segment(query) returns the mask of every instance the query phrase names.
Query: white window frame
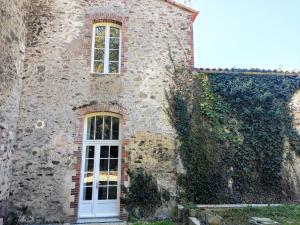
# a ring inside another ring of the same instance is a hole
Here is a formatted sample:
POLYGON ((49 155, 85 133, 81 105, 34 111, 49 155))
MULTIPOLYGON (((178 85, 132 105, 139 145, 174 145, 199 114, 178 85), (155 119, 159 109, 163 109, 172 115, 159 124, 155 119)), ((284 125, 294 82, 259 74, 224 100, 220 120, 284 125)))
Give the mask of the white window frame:
POLYGON ((94 23, 93 26, 92 45, 91 65, 91 73, 96 74, 120 74, 121 70, 121 52, 122 46, 121 48, 122 40, 122 30, 120 25, 113 23, 106 23, 102 22, 100 23, 94 23), (95 55, 95 31, 97 26, 105 26, 105 41, 104 60, 104 71, 105 72, 101 73, 94 71, 95 55), (109 73, 109 52, 110 48, 109 44, 110 32, 110 27, 114 27, 119 28, 120 32, 119 39, 119 58, 118 73, 109 73))

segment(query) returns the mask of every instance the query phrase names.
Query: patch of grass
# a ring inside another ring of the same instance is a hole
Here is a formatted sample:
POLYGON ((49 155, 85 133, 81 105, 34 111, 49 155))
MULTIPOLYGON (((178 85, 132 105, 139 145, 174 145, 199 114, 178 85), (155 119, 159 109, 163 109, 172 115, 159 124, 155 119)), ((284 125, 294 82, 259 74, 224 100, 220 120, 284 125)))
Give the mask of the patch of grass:
POLYGON ((141 222, 142 221, 134 222, 133 225, 175 225, 175 223, 169 220, 157 220, 157 221, 141 222))
POLYGON ((217 214, 218 214, 223 217, 225 225, 249 225, 248 221, 250 217, 266 217, 276 221, 282 224, 283 225, 300 225, 300 205, 284 205, 282 206, 276 207, 254 208, 250 207, 242 209, 228 209, 220 211, 219 210, 217 214))

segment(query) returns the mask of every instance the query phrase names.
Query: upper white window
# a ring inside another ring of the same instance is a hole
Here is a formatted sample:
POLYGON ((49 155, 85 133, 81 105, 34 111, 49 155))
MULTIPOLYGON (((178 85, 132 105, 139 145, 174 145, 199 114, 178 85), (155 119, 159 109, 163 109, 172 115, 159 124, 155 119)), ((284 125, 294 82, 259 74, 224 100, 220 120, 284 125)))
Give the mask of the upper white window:
POLYGON ((111 23, 96 23, 93 27, 92 60, 92 73, 109 74, 116 74, 120 73, 121 57, 120 51, 121 47, 120 42, 121 44, 121 26, 111 23))

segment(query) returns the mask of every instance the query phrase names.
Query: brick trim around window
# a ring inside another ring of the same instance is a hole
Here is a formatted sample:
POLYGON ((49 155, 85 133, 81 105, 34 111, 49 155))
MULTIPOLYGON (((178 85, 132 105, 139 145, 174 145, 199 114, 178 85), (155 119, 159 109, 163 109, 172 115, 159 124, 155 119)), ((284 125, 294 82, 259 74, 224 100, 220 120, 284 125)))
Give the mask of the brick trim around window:
MULTIPOLYGON (((91 113, 102 112, 110 112, 118 114, 122 117, 123 127, 126 123, 127 119, 127 113, 125 108, 120 105, 116 104, 112 104, 96 103, 97 104, 90 105, 76 109, 74 111, 76 118, 75 131, 75 135, 74 144, 77 145, 77 150, 72 153, 76 161, 74 166, 75 174, 72 178, 73 187, 71 189, 71 196, 73 196, 73 200, 70 204, 70 208, 73 210, 73 214, 68 219, 69 222, 74 223, 78 220, 78 211, 80 191, 81 164, 82 156, 83 135, 84 129, 84 120, 85 116, 91 113)), ((125 138, 122 141, 121 167, 121 181, 120 185, 121 189, 120 198, 124 197, 124 192, 122 188, 127 181, 128 183, 128 177, 127 173, 128 165, 128 154, 125 150, 126 145, 128 145, 129 140, 125 138)), ((120 212, 119 216, 120 220, 126 221, 128 217, 124 204, 123 205, 121 201, 120 206, 120 212)))
MULTIPOLYGON (((87 14, 86 17, 85 33, 84 40, 84 45, 85 53, 84 55, 87 60, 87 63, 89 70, 91 66, 92 45, 93 33, 93 24, 103 22, 114 23, 121 26, 121 38, 122 36, 121 45, 121 63, 120 74, 118 75, 123 75, 126 73, 127 51, 128 53, 127 45, 128 39, 127 35, 128 31, 128 22, 129 18, 127 17, 122 17, 116 14, 108 13, 110 14, 100 13, 97 13, 93 14, 87 14)), ((96 75, 98 74, 96 73, 91 73, 96 75)))

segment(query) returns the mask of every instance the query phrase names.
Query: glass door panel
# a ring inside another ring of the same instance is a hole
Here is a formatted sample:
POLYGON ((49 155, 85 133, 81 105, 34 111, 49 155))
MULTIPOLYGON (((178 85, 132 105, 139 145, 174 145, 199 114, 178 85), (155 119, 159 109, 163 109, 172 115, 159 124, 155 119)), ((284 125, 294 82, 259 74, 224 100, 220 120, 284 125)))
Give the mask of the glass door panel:
POLYGON ((99 170, 99 181, 98 200, 104 200, 117 199, 118 176, 118 156, 119 146, 101 146, 100 153, 100 158, 99 163, 100 161, 99 170))
POLYGON ((84 171, 83 190, 83 200, 88 201, 88 200, 92 200, 93 192, 94 173, 94 162, 95 150, 95 146, 86 146, 85 162, 84 171))

